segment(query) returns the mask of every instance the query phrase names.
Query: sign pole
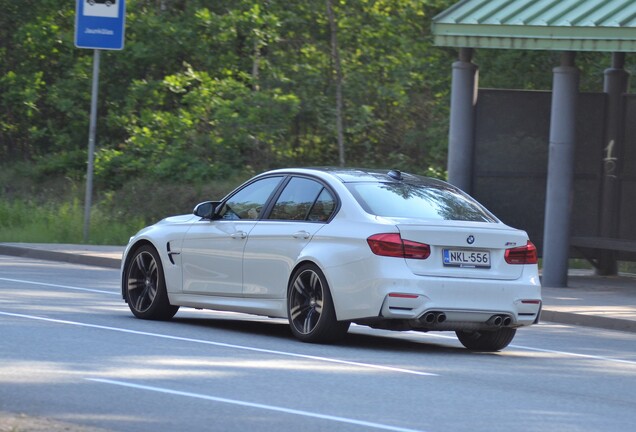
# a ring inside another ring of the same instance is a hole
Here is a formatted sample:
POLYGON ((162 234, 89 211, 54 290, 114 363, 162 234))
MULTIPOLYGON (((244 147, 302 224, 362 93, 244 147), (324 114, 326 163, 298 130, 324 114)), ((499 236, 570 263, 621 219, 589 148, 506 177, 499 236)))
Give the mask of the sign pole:
POLYGON ((96 127, 100 58, 100 50, 121 50, 124 46, 125 20, 126 11, 125 0, 109 0, 105 1, 89 0, 76 0, 75 35, 75 46, 79 48, 94 49, 94 55, 89 134, 84 217, 83 238, 84 243, 89 243, 90 217, 92 202, 96 127))
POLYGON ((100 62, 100 49, 94 49, 92 89, 91 96, 91 104, 88 149, 88 157, 86 179, 86 185, 83 238, 85 244, 89 241, 90 222, 90 217, 92 201, 93 187, 94 156, 95 150, 96 123, 97 113, 98 91, 100 62))

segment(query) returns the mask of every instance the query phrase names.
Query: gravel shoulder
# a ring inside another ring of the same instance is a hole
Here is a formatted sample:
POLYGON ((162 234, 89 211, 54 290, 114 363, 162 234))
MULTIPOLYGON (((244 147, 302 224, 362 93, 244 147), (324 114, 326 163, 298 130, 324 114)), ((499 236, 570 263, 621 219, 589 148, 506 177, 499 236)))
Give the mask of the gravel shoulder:
POLYGON ((103 429, 88 427, 59 421, 41 417, 29 416, 25 414, 20 414, 4 412, 0 411, 0 432, 109 432, 103 429))

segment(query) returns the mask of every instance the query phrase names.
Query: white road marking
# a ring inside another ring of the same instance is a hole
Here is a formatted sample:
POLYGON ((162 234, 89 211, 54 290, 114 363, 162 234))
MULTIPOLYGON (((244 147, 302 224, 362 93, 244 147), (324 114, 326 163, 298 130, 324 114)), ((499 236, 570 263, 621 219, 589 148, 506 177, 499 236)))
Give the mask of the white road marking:
POLYGON ((0 311, 0 315, 68 325, 112 331, 123 333, 187 342, 221 347, 276 355, 306 359, 347 365, 390 372, 402 373, 423 376, 440 376, 437 374, 388 366, 356 362, 332 358, 301 354, 239 345, 176 336, 146 332, 122 328, 98 325, 73 321, 55 319, 37 316, 0 311))
POLYGON ((566 356, 572 356, 604 361, 610 362, 627 364, 636 366, 636 361, 632 361, 612 358, 603 356, 592 355, 588 354, 582 354, 562 351, 556 350, 536 348, 518 345, 514 345, 510 344, 509 347, 525 350, 531 351, 548 353, 561 355, 566 356))
POLYGON ((96 382, 126 387, 142 390, 187 397, 228 404, 260 409, 295 415, 332 421, 377 429, 401 432, 423 432, 423 431, 393 426, 383 424, 337 416, 322 414, 306 411, 276 406, 218 397, 195 393, 167 389, 158 387, 141 385, 120 381, 95 378, 86 378, 86 380, 96 382))
MULTIPOLYGON (((575 353, 571 352, 547 349, 537 348, 520 345, 511 344, 507 347, 523 350, 561 355, 564 356, 578 357, 596 360, 632 365, 636 365, 636 361, 625 360, 602 356, 587 354, 575 353)), ((449 339, 456 339, 456 337, 436 334, 428 334, 424 335, 413 333, 415 335, 419 337, 431 337, 449 339)), ((501 353, 505 354, 505 350, 501 353)))
MULTIPOLYGON (((636 365, 636 361, 632 361, 594 355, 530 347, 526 346, 512 344, 508 347, 524 350, 556 354, 560 355, 578 357, 632 365, 636 365)), ((149 336, 170 338, 200 343, 206 343, 216 345, 279 354, 284 352, 264 350, 256 348, 238 346, 207 341, 176 337, 151 333, 138 332, 131 330, 114 328, 99 326, 93 326, 98 328, 148 335, 149 336)), ((367 365, 362 363, 350 362, 345 361, 291 353, 284 353, 285 355, 315 359, 320 359, 324 361, 331 361, 360 366, 370 367, 420 375, 437 376, 437 374, 414 371, 377 365, 367 365)), ((114 295, 120 295, 119 292, 106 291, 63 285, 7 278, 0 278, 0 280, 5 281, 68 289, 82 291, 114 295)), ((422 335, 421 333, 409 332, 419 337, 432 337, 448 339, 457 339, 453 336, 436 334, 430 334, 422 335)), ((55 322, 78 325, 91 326, 90 324, 77 323, 66 321, 53 320, 32 316, 22 315, 26 318, 48 320, 55 322)), ((0 311, 0 314, 7 314, 0 311)))
POLYGON ((120 295, 120 292, 117 292, 101 290, 85 288, 71 286, 39 282, 31 281, 16 279, 4 278, 0 278, 1 281, 15 282, 29 284, 59 288, 81 291, 113 295, 120 295))

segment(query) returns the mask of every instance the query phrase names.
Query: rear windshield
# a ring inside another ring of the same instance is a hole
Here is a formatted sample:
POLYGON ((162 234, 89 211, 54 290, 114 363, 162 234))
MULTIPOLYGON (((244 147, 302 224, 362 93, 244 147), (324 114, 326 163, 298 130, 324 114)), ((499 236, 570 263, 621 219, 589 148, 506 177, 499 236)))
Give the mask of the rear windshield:
POLYGON ((497 219, 475 200, 452 187, 442 184, 374 183, 348 183, 347 186, 364 210, 371 214, 386 217, 414 218, 440 220, 474 221, 479 222, 497 222, 497 219))

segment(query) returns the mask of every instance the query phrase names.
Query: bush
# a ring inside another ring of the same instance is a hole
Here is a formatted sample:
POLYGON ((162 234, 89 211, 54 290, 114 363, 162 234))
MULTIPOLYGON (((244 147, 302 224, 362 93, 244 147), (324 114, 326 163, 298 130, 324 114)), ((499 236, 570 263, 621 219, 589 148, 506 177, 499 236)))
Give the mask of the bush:
MULTIPOLYGON (((86 185, 53 171, 47 176, 40 176, 42 164, 19 163, 21 164, 0 166, 0 242, 73 243, 83 243, 84 211, 83 199, 86 185)), ((190 183, 162 181, 150 178, 140 178, 134 179, 113 190, 97 190, 91 211, 90 244, 125 244, 131 235, 143 227, 171 215, 190 213, 196 204, 203 201, 221 199, 235 187, 253 175, 252 171, 245 169, 234 173, 221 180, 190 183)))
POLYGON ((236 186, 251 176, 250 172, 224 180, 218 180, 197 184, 189 184, 165 182, 149 179, 134 179, 115 191, 104 193, 99 200, 99 208, 102 213, 116 220, 141 220, 145 224, 151 224, 168 216, 191 213, 197 203, 204 201, 221 199, 236 186))
MULTIPOLYGON (((0 242, 52 243, 83 243, 84 209, 76 199, 69 202, 59 203, 37 203, 27 200, 18 199, 11 201, 0 201, 0 242)), ((143 227, 143 221, 139 218, 124 220, 118 220, 105 213, 98 208, 94 208, 91 215, 90 243, 120 245, 126 244, 130 236, 143 227)))

